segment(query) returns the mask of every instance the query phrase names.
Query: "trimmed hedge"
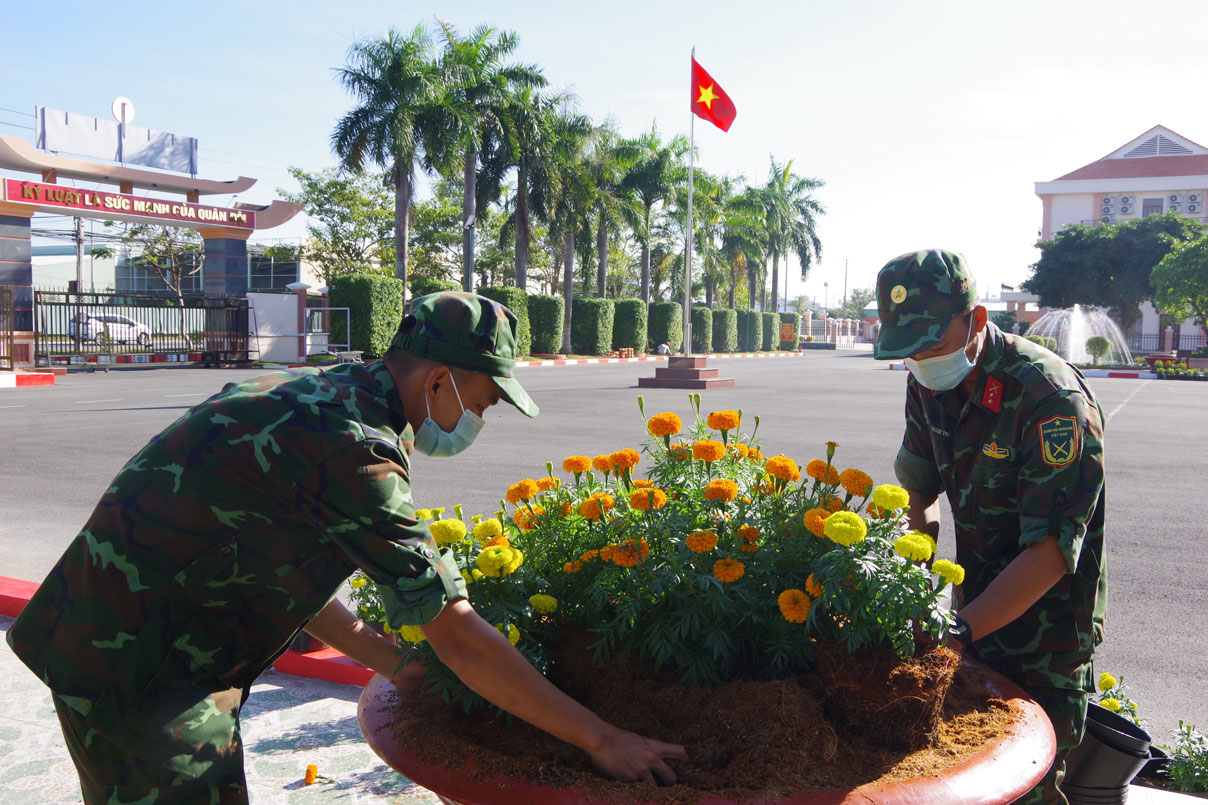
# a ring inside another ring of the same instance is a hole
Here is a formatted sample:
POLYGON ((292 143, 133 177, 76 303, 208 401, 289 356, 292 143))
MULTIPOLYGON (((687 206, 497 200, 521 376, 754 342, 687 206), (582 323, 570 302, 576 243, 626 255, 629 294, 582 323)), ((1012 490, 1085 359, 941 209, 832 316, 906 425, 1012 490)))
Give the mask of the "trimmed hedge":
MULTIPOLYGON (((404 283, 397 278, 378 275, 362 274, 334 277, 329 283, 329 305, 333 307, 348 307, 350 319, 350 350, 362 352, 364 357, 375 358, 383 356, 389 347, 403 316, 404 300, 404 283)), ((344 313, 336 310, 332 315, 332 333, 344 332, 344 313)))
POLYGON ((528 312, 527 293, 522 289, 511 287, 484 286, 477 289, 478 294, 500 303, 512 311, 517 317, 516 348, 517 356, 529 355, 531 351, 531 332, 528 312))
POLYGON ((531 352, 541 354, 554 354, 559 352, 561 348, 564 322, 564 300, 562 296, 539 295, 528 295, 527 306, 531 337, 531 352))
POLYGON ((571 348, 576 354, 599 355, 607 354, 611 349, 615 311, 613 301, 609 299, 586 297, 575 297, 572 303, 571 348))
POLYGON ((647 341, 647 313, 646 304, 639 298, 622 298, 614 301, 614 317, 612 339, 612 348, 617 350, 629 347, 637 352, 645 352, 647 341))
POLYGON ((413 276, 409 280, 410 291, 413 298, 443 291, 458 291, 462 289, 462 285, 458 282, 425 276, 413 276))
POLYGON ((771 312, 762 312, 761 317, 763 322, 762 343, 761 345, 763 350, 768 351, 775 349, 779 342, 779 317, 777 313, 771 312))
MULTIPOLYGON (((793 312, 780 312, 779 317, 781 323, 791 323, 793 326, 793 336, 791 340, 780 340, 780 349, 785 350, 796 350, 798 347, 798 335, 800 331, 800 314, 793 312)), ((780 339, 779 331, 776 339, 780 339)))
POLYGON ((658 344, 667 343, 672 352, 677 352, 681 349, 683 341, 683 328, 682 305, 677 302, 660 302, 650 303, 648 311, 648 334, 649 342, 657 348, 658 344))
POLYGON ((763 318, 760 312, 751 310, 738 310, 737 315, 737 337, 740 351, 749 352, 761 351, 763 342, 763 318))
POLYGON ((712 312, 708 307, 701 306, 692 308, 691 313, 691 341, 692 351, 697 354, 712 352, 712 312))
POLYGON ((737 319, 737 310, 727 309, 712 310, 712 351, 716 353, 735 352, 738 348, 737 319))

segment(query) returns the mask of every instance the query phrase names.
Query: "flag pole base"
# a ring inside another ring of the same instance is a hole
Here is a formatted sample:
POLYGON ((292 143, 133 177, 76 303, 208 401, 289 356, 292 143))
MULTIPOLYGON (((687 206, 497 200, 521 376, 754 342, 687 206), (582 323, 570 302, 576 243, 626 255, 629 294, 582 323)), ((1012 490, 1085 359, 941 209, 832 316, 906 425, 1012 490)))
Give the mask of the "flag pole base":
POLYGON ((655 376, 639 378, 638 386, 642 388, 663 388, 696 389, 727 388, 735 385, 734 378, 719 378, 719 370, 707 368, 707 359, 701 355, 689 357, 669 357, 667 366, 655 369, 655 376))

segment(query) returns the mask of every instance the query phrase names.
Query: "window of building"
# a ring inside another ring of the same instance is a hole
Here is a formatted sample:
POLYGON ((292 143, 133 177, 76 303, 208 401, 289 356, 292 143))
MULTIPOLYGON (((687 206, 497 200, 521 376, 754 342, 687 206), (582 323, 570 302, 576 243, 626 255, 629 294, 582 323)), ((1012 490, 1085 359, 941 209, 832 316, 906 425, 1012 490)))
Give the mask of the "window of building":
POLYGON ((287 285, 298 281, 299 273, 299 264, 295 261, 277 260, 267 256, 248 254, 248 287, 250 291, 258 291, 271 290, 281 291, 286 290, 287 285))
MULTIPOLYGON (((171 290, 156 272, 139 264, 136 258, 132 260, 129 252, 124 251, 115 268, 115 291, 120 292, 167 292, 171 290)), ((182 269, 181 286, 182 293, 189 294, 202 293, 202 272, 195 269, 196 261, 200 260, 200 255, 192 254, 185 258, 186 262, 182 269)))
POLYGON ((1162 214, 1163 210, 1163 198, 1143 199, 1142 212, 1142 217, 1157 214, 1162 214))

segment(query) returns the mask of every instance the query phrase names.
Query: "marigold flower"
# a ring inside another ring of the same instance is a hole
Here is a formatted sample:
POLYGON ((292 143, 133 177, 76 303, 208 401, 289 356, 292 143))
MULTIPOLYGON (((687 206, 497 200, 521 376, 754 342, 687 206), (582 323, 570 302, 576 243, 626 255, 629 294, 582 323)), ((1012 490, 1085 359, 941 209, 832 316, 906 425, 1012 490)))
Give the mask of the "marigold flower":
POLYGON ((529 599, 531 605, 536 612, 547 615, 556 611, 558 603, 556 599, 552 596, 541 594, 533 594, 529 599))
POLYGON ((844 504, 842 499, 834 495, 825 495, 822 499, 823 504, 829 513, 835 513, 842 509, 844 504))
POLYGON ((839 484, 839 472, 832 466, 828 465, 826 461, 819 459, 814 459, 807 463, 805 472, 809 476, 827 485, 833 486, 839 484))
POLYGON ((725 455, 725 448, 722 443, 714 440, 702 440, 694 443, 692 447, 692 451, 693 459, 708 462, 713 462, 721 460, 725 455))
POLYGON ((875 519, 883 519, 889 514, 888 510, 882 508, 873 502, 869 502, 865 509, 866 513, 875 519))
POLYGON ((604 513, 613 509, 615 505, 615 501, 613 497, 605 493, 595 493, 585 500, 581 502, 578 509, 580 514, 587 519, 594 521, 599 521, 602 517, 604 513))
POLYGON ((637 550, 630 542, 617 546, 612 555, 612 562, 621 567, 635 567, 639 560, 637 550))
POLYGON ((574 511, 573 505, 569 502, 564 502, 559 505, 558 511, 558 515, 563 518, 566 518, 572 515, 574 511))
POLYGON ((808 616, 811 606, 811 600, 803 590, 791 588, 782 592, 778 598, 778 605, 783 617, 788 621, 794 623, 803 623, 808 616))
POLYGON ((467 531, 463 521, 456 519, 446 519, 432 522, 429 526, 429 530, 438 545, 445 545, 459 542, 465 538, 467 531))
POLYGON ((606 562, 610 562, 617 547, 617 544, 609 544, 598 550, 599 558, 606 562))
POLYGON ((431 509, 417 509, 415 513, 417 520, 429 520, 433 519, 433 515, 431 509))
POLYGON ((512 518, 515 525, 522 530, 527 531, 536 528, 536 518, 545 513, 545 509, 540 506, 533 506, 530 513, 529 507, 519 508, 516 510, 512 518))
POLYGON ((723 583, 734 582, 741 578, 745 572, 745 565, 740 561, 730 558, 724 558, 714 563, 713 568, 713 576, 723 583))
POLYGON ((309 786, 315 783, 317 778, 317 764, 310 764, 306 766, 304 777, 304 784, 309 786))
POLYGON ((948 584, 959 585, 963 582, 965 575, 965 569, 960 565, 945 559, 937 559, 932 565, 932 571, 941 577, 948 584))
POLYGON ((685 540, 685 544, 693 553, 703 553, 711 550, 718 544, 718 538, 715 532, 711 530, 698 530, 689 534, 685 540))
POLYGON ((843 488, 854 497, 866 497, 872 492, 873 482, 870 476, 858 469, 851 468, 839 473, 839 481, 843 488))
POLYGON ((408 643, 420 643, 425 641, 426 637, 422 629, 418 626, 408 625, 400 626, 394 633, 403 640, 408 643))
POLYGON ((503 546, 507 547, 511 545, 510 541, 505 535, 498 535, 487 540, 483 545, 483 547, 503 546))
POLYGON ((615 474, 619 474, 636 466, 640 461, 640 455, 636 450, 630 449, 624 449, 612 453, 609 457, 615 474))
POLYGON ((812 508, 804 513, 804 524, 808 530, 816 536, 821 538, 825 537, 824 526, 827 519, 831 513, 824 509, 820 508, 812 508))
POLYGON ((1117 685, 1117 679, 1109 673, 1104 672, 1100 674, 1098 681, 1098 689, 1101 691, 1105 691, 1109 690, 1117 685))
POLYGON ((744 458, 748 457, 751 451, 750 447, 745 444, 736 442, 729 445, 729 449, 736 453, 740 458, 744 458))
POLYGON ((715 430, 724 431, 734 430, 740 426, 741 422, 739 414, 733 410, 712 411, 707 418, 707 423, 710 428, 715 430))
POLYGON ((561 480, 555 477, 547 476, 536 480, 537 485, 540 491, 544 492, 556 490, 560 488, 562 484, 561 480))
POLYGON ((349 580, 349 585, 354 589, 360 589, 366 586, 368 582, 368 578, 358 575, 349 580))
POLYGON ((759 551, 759 546, 753 543, 744 543, 739 546, 740 551, 749 553, 753 553, 759 551))
POLYGON ((578 455, 568 457, 563 461, 562 466, 564 471, 574 473, 580 473, 588 471, 592 465, 591 459, 586 456, 578 455))
POLYGON ((737 497, 737 485, 734 481, 727 479, 717 479, 707 484, 704 490, 703 495, 704 499, 725 502, 731 502, 737 497))
POLYGON ((638 488, 646 488, 654 486, 655 481, 648 479, 633 479, 632 482, 633 485, 638 488))
POLYGON ((503 531, 501 522, 496 518, 486 518, 475 525, 472 532, 474 536, 481 544, 493 538, 501 535, 503 531))
POLYGON ((582 568, 582 564, 579 560, 565 562, 563 566, 563 571, 569 574, 577 572, 582 568))
POLYGON ((652 416, 647 423, 648 430, 651 435, 655 437, 668 437, 676 435, 682 430, 682 421, 674 412, 663 412, 652 416))
POLYGON ((815 578, 814 574, 812 572, 807 578, 805 585, 805 590, 812 598, 816 599, 821 597, 823 592, 822 586, 815 578))
POLYGON ((857 513, 842 511, 831 514, 827 519, 824 526, 824 532, 826 537, 839 544, 846 546, 850 546, 864 539, 867 533, 867 526, 865 522, 857 513))
POLYGON ((652 509, 659 509, 666 505, 667 499, 666 493, 662 490, 653 487, 637 488, 630 494, 630 505, 632 509, 644 511, 652 509))
POLYGON ((584 562, 590 561, 600 556, 601 551, 596 549, 591 549, 580 555, 580 560, 584 562))
POLYGON ((506 632, 502 623, 497 623, 495 626, 496 630, 505 635, 509 641, 513 646, 517 645, 521 636, 516 624, 509 624, 506 630, 506 632))
POLYGON ((891 484, 881 484, 873 491, 873 502, 882 509, 891 511, 906 508, 909 503, 909 494, 904 488, 891 484))
POLYGON ((1114 712, 1119 711, 1121 704, 1119 700, 1113 697, 1109 697, 1100 700, 1099 704, 1109 710, 1114 712))
POLYGON ((507 546, 491 546, 483 548, 476 559, 476 566, 485 576, 499 578, 508 575, 516 570, 523 562, 523 554, 518 549, 507 546))
POLYGON ((758 539, 760 532, 758 528, 749 524, 742 524, 737 531, 738 535, 744 542, 753 543, 758 539))
POLYGON ((536 496, 540 490, 536 481, 526 478, 508 487, 505 497, 508 503, 515 505, 522 501, 528 500, 536 496))
POLYGON ((925 561, 931 558, 932 553, 929 543, 919 532, 908 532, 897 539, 894 543, 894 551, 906 559, 914 561, 925 561))
POLYGON ((677 444, 670 446, 669 453, 672 459, 677 460, 688 460, 693 455, 687 445, 677 444))
POLYGON ((778 455, 768 459, 765 468, 766 472, 773 477, 785 481, 797 481, 800 477, 800 471, 796 462, 792 459, 782 455, 778 455))
POLYGON ((747 458, 756 464, 762 464, 764 461, 764 456, 758 448, 751 447, 747 455, 747 458))
POLYGON ((592 460, 592 464, 593 468, 600 472, 607 473, 611 471, 612 467, 612 463, 610 455, 603 454, 595 456, 592 460))

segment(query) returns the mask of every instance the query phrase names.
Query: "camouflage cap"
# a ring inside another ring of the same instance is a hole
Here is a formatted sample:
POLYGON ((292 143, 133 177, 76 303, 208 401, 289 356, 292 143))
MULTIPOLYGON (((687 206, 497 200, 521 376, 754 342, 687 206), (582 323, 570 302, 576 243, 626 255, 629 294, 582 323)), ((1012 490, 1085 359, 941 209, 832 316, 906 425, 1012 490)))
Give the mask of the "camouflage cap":
POLYGON ((503 398, 527 416, 537 417, 539 409, 513 375, 517 338, 517 318, 511 310, 495 301, 475 294, 462 292, 441 292, 414 299, 411 315, 405 316, 391 345, 417 356, 490 376, 503 392, 503 398))
POLYGON ((962 255, 944 250, 931 249, 904 254, 892 260, 880 270, 877 280, 877 303, 881 326, 873 354, 877 360, 901 359, 928 348, 939 342, 951 321, 957 315, 975 306, 977 299, 976 286, 962 255))

